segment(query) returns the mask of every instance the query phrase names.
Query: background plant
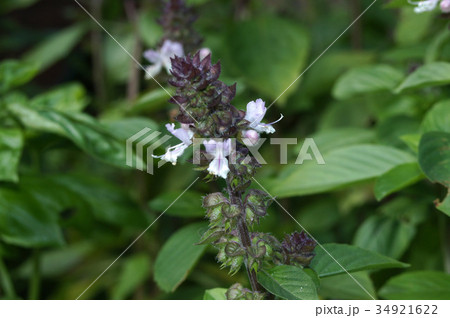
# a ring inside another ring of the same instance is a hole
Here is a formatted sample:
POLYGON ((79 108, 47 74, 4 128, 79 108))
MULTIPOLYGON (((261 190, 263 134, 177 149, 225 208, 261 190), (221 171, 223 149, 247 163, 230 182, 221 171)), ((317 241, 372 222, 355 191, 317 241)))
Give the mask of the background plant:
MULTIPOLYGON (((370 294, 385 299, 449 298, 448 195, 449 179, 448 150, 449 130, 449 23, 438 10, 417 15, 405 1, 393 1, 386 7, 377 3, 277 101, 267 116, 275 120, 281 111, 286 117, 277 127, 277 137, 313 137, 328 164, 324 167, 313 164, 278 166, 272 147, 263 147, 264 158, 274 158, 254 177, 351 273, 370 294), (351 260, 362 259, 358 253, 376 252, 377 259, 364 264, 344 263, 349 248, 355 255, 351 260), (393 265, 399 268, 378 270, 393 265)), ((5 298, 38 298, 75 299, 198 175, 185 165, 163 166, 154 177, 125 167, 124 140, 143 127, 162 130, 173 112, 166 93, 153 81, 143 81, 143 74, 117 44, 99 29, 77 5, 58 1, 2 1, 0 88, 0 180, 0 255, 1 295, 5 298)), ((222 81, 229 85, 238 82, 234 105, 240 109, 257 96, 271 103, 372 1, 188 1, 197 11, 196 29, 204 38, 203 46, 211 48, 213 61, 222 60, 222 81)), ((236 282, 249 287, 244 271, 229 277, 228 271, 219 269, 214 258, 217 251, 204 245, 195 245, 206 225, 200 196, 220 190, 222 185, 198 183, 184 194, 124 256, 84 294, 84 298, 142 299, 224 297, 224 290, 236 282)), ((164 33, 156 21, 162 9, 158 2, 92 1, 83 3, 125 48, 140 60, 144 49, 157 47, 164 33)), ((313 281, 311 297, 361 299, 370 297, 317 248, 308 276, 313 281)), ((276 204, 272 204, 257 230, 281 237, 301 228, 276 204)), ((282 298, 303 298, 306 294, 295 295, 284 289, 272 292, 282 298)), ((300 273, 276 273, 271 274, 281 283, 289 274, 298 277, 300 273)), ((289 148, 294 161, 299 149, 289 148)))

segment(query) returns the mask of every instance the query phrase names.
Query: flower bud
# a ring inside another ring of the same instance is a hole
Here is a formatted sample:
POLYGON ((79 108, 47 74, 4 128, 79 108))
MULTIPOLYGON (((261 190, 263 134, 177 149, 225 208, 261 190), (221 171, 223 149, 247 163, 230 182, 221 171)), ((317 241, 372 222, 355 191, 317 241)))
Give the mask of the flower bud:
POLYGON ((240 256, 244 254, 245 254, 245 252, 242 248, 238 242, 231 242, 226 245, 224 250, 227 256, 232 257, 240 256))
POLYGON ((249 142, 250 145, 256 145, 260 138, 259 133, 254 130, 244 130, 242 133, 244 139, 249 142))
POLYGON ((240 213, 240 208, 238 205, 232 204, 224 204, 222 207, 222 212, 226 218, 231 219, 237 217, 240 213))
POLYGON ((229 288, 226 293, 226 296, 228 300, 260 300, 264 299, 264 293, 257 292, 253 292, 248 289, 243 287, 240 283, 236 283, 229 288))
POLYGON ((303 231, 301 233, 295 232, 290 235, 286 235, 282 243, 282 248, 285 259, 287 264, 294 263, 298 264, 302 266, 307 266, 315 255, 313 251, 317 243, 312 239, 303 231))
POLYGON ((211 50, 208 48, 201 48, 199 51, 199 56, 202 61, 205 57, 206 57, 211 54, 211 50))
POLYGON ((441 11, 444 13, 450 13, 450 0, 442 0, 440 4, 441 11))
POLYGON ((253 212, 255 214, 260 217, 264 217, 267 213, 267 209, 271 202, 272 201, 269 195, 263 191, 259 190, 252 189, 246 197, 245 201, 246 207, 250 208, 253 212))
POLYGON ((203 198, 203 205, 201 205, 205 208, 215 207, 223 203, 224 203, 228 202, 227 198, 221 193, 220 192, 217 192, 209 194, 203 198))

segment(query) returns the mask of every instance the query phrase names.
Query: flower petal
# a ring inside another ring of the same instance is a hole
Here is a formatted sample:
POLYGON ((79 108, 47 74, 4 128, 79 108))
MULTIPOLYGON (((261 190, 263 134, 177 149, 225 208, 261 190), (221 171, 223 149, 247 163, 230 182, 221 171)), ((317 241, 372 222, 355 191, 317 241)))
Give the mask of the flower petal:
POLYGON ((194 134, 189 128, 188 124, 181 127, 182 128, 175 129, 175 125, 176 124, 172 123, 170 124, 166 124, 166 129, 185 144, 189 146, 192 142, 191 140, 194 134))
POLYGON ((266 109, 264 101, 261 99, 257 99, 256 101, 252 101, 247 104, 247 108, 246 113, 244 119, 250 122, 250 127, 255 126, 261 122, 264 117, 265 114, 267 109, 266 109))
POLYGON ((165 154, 160 156, 151 155, 155 158, 159 158, 165 161, 170 162, 174 165, 177 163, 177 158, 182 155, 184 151, 184 150, 189 146, 183 143, 178 144, 178 145, 168 148, 165 154))
POLYGON ((228 161, 224 156, 220 156, 215 158, 210 162, 208 169, 208 172, 212 173, 211 174, 219 176, 225 179, 226 179, 227 175, 230 170, 228 166, 228 161))

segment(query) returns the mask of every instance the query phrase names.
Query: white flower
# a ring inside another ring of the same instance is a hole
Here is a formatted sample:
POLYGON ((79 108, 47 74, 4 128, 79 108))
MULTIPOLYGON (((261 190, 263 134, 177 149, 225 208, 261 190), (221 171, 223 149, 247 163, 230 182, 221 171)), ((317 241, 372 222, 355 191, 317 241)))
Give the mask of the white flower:
POLYGON ((226 157, 230 154, 231 148, 231 139, 228 139, 224 141, 217 141, 213 140, 205 141, 203 143, 206 149, 206 152, 214 156, 213 160, 211 161, 207 170, 211 174, 219 176, 226 179, 227 175, 230 170, 228 166, 228 161, 226 157))
POLYGON ((160 73, 161 69, 164 67, 169 74, 171 67, 171 58, 177 56, 184 57, 184 52, 182 44, 180 43, 169 40, 165 40, 162 46, 159 50, 148 50, 143 53, 144 57, 154 64, 146 67, 146 78, 148 79, 153 77, 160 73))
POLYGON ((247 109, 246 114, 244 118, 246 120, 250 123, 249 126, 258 132, 273 133, 276 131, 272 126, 272 124, 276 123, 282 119, 283 115, 276 121, 268 124, 261 123, 262 120, 267 110, 265 106, 265 102, 261 99, 257 99, 256 101, 252 101, 247 104, 247 109))
POLYGON ((417 13, 421 13, 434 10, 439 2, 441 0, 432 0, 414 1, 408 0, 409 3, 417 6, 416 7, 414 10, 417 13))
POLYGON ((440 4, 441 11, 444 13, 450 13, 450 0, 442 0, 440 4))
POLYGON ((155 158, 159 158, 165 161, 171 162, 175 166, 178 157, 182 155, 185 149, 192 144, 192 139, 194 132, 190 130, 189 125, 185 124, 181 124, 181 128, 175 129, 175 124, 173 123, 171 124, 166 124, 167 130, 180 140, 182 141, 182 143, 168 148, 164 155, 159 156, 151 155, 155 158))

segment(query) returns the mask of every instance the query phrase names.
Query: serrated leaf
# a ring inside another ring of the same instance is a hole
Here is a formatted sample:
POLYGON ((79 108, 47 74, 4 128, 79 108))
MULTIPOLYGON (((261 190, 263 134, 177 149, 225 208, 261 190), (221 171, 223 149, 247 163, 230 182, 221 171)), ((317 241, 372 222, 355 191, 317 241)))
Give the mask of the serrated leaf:
POLYGON ((213 288, 215 289, 210 289, 205 291, 204 295, 203 300, 225 300, 227 299, 226 296, 227 289, 225 288, 213 288))
POLYGON ((428 178, 433 182, 437 182, 449 188, 450 186, 450 133, 442 132, 427 132, 422 137, 419 146, 419 163, 422 170, 428 178))
POLYGON ((202 222, 189 225, 175 232, 163 246, 158 255, 155 263, 154 274, 155 280, 160 288, 167 292, 173 292, 185 279, 207 247, 206 245, 195 245, 200 239, 202 233, 206 228, 206 224, 202 222))
POLYGON ((423 178, 423 175, 417 163, 413 162, 400 165, 393 168, 379 177, 376 181, 374 189, 375 196, 378 201, 384 198, 388 195, 398 191, 415 183, 423 178))
POLYGON ((21 129, 9 128, 0 128, 0 181, 7 181, 18 182, 18 166, 20 158, 22 153, 23 143, 23 137, 21 129))
POLYGON ((325 277, 342 274, 342 273, 389 268, 403 268, 408 266, 408 265, 382 255, 354 246, 343 244, 328 243, 330 244, 324 244, 322 249, 319 245, 315 250, 316 254, 311 263, 310 266, 320 277, 325 277))
POLYGON ((450 84, 450 63, 444 62, 435 62, 427 64, 420 67, 408 76, 399 86, 395 91, 396 93, 400 93, 407 89, 415 89, 430 86, 438 86, 443 85, 450 84))
POLYGON ((307 161, 301 165, 289 165, 283 169, 282 174, 271 184, 270 193, 276 196, 285 197, 318 193, 336 189, 374 178, 380 176, 394 167, 401 164, 415 161, 414 157, 408 153, 404 152, 392 147, 376 145, 353 145, 331 151, 325 154, 322 154, 325 161, 325 165, 319 165, 314 161, 307 161))
POLYGON ((386 299, 393 300, 446 300, 450 299, 450 275, 442 272, 426 271, 417 271, 413 272, 408 272, 391 278, 379 291, 380 296, 386 299))
POLYGON ((393 89, 399 84, 403 77, 402 73, 396 69, 388 65, 375 65, 371 66, 367 66, 351 69, 339 78, 333 89, 333 96, 338 99, 345 99, 362 94, 382 91, 387 90, 389 91, 393 89))
POLYGON ((287 265, 283 265, 279 266, 276 266, 270 269, 258 271, 258 282, 267 290, 271 293, 281 298, 291 300, 297 300, 301 299, 310 300, 318 299, 316 287, 314 282, 311 277, 298 267, 287 265))

